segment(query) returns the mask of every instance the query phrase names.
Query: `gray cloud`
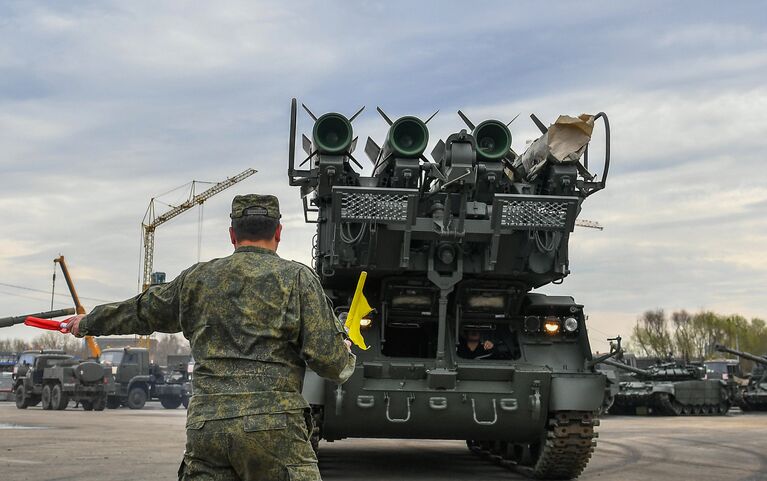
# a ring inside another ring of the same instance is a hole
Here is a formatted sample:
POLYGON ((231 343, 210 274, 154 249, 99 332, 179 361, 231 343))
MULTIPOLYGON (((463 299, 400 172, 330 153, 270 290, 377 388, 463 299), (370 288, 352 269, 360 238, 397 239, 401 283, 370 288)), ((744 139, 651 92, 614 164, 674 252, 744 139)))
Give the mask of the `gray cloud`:
MULTIPOLYGON (((392 115, 440 113, 431 124, 433 142, 461 126, 453 112, 461 107, 473 118, 520 116, 512 126, 517 151, 538 134, 526 116, 532 111, 550 122, 560 113, 607 111, 613 124, 613 164, 609 188, 588 200, 582 215, 607 225, 605 232, 578 230, 572 239, 572 275, 560 286, 543 290, 573 294, 590 309, 593 341, 618 333, 627 334, 637 313, 648 307, 708 308, 767 317, 757 288, 767 280, 765 205, 767 198, 764 168, 767 55, 767 31, 760 22, 762 5, 755 1, 722 6, 715 2, 603 2, 540 7, 539 2, 489 2, 469 8, 462 2, 283 2, 232 2, 209 4, 83 1, 45 4, 9 3, 0 5, 0 234, 0 281, 49 290, 52 258, 60 252, 68 257, 83 296, 116 300, 136 293, 140 221, 149 198, 192 179, 216 180, 254 166, 260 173, 205 205, 203 259, 229 253, 226 234, 228 201, 236 193, 267 190, 281 196, 287 233, 280 253, 308 263, 312 228, 303 223, 297 191, 287 186, 285 168, 289 98, 296 95, 317 111, 335 110, 350 113, 364 103, 369 111, 354 125, 361 137, 383 138, 385 127, 371 107, 381 105, 392 115)), ((173 276, 196 259, 197 214, 191 211, 158 231, 155 266, 173 276)), ((47 307, 46 295, 0 286, 0 313, 14 314, 47 307)), ((15 327, 0 335, 29 335, 29 331, 15 327)), ((592 148, 595 159, 601 150, 599 132, 592 148)))

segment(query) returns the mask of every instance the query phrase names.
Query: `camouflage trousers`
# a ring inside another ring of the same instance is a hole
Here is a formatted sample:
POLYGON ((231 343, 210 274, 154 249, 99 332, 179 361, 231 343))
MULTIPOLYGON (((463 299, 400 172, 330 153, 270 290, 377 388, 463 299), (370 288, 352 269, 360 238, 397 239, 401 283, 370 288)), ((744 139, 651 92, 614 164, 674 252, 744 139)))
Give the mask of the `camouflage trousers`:
POLYGON ((310 442, 311 418, 302 411, 285 413, 252 415, 235 418, 191 423, 187 425, 187 439, 184 460, 179 471, 179 480, 184 481, 321 481, 316 458, 310 442))

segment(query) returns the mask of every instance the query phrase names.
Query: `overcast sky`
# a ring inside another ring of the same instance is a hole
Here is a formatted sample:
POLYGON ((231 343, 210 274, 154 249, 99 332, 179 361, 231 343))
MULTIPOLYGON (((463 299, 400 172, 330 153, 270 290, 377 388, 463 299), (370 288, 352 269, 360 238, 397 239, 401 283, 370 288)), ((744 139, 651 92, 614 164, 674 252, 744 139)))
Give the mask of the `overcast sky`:
MULTIPOLYGON (((763 2, 408 2, 380 1, 334 2, 102 2, 0 2, 0 316, 49 309, 53 257, 64 253, 87 306, 133 296, 138 288, 140 222, 150 198, 192 180, 217 181, 253 166, 260 173, 205 203, 202 259, 228 255, 227 213, 232 195, 249 192, 274 193, 281 198, 285 230, 280 255, 309 263, 312 227, 304 225, 297 189, 287 186, 286 165, 289 101, 294 95, 318 113, 334 110, 350 115, 364 104, 368 109, 355 124, 357 135, 383 139, 385 126, 373 108, 380 104, 391 116, 440 114, 430 123, 432 144, 462 126, 454 111, 461 107, 472 119, 520 117, 512 124, 515 151, 538 134, 527 116, 533 111, 548 124, 559 114, 608 112, 611 121, 613 160, 607 189, 586 200, 582 216, 605 224, 605 231, 578 229, 571 239, 571 273, 562 286, 541 291, 573 294, 589 311, 592 342, 599 349, 606 335, 628 335, 637 315, 650 307, 706 309, 766 318, 767 226, 767 34, 763 2)), ((197 260, 197 210, 192 210, 157 230, 155 267, 172 277, 197 260)), ((0 336, 30 336, 38 333, 22 326, 0 330, 0 336)), ((57 296, 56 306, 69 306, 67 296, 57 296)), ((306 132, 312 127, 304 115, 299 126, 306 132)), ((170 204, 184 196, 163 197, 170 204)))

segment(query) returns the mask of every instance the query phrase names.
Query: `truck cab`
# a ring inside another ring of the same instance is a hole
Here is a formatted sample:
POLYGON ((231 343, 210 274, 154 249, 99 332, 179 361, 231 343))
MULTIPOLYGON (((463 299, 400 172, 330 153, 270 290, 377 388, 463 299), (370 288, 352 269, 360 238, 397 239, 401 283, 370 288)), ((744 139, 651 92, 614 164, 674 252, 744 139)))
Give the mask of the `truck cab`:
POLYGON ((12 373, 12 377, 14 381, 14 387, 19 379, 23 378, 30 367, 33 366, 37 357, 44 354, 66 354, 61 350, 27 350, 20 353, 13 367, 12 373))
POLYGON ((107 401, 107 408, 114 409, 126 404, 131 409, 142 409, 147 401, 151 399, 159 399, 163 406, 168 409, 174 409, 182 405, 186 406, 188 402, 188 392, 186 374, 183 364, 179 374, 172 372, 167 374, 156 364, 150 363, 148 350, 144 348, 127 347, 125 348, 111 348, 103 350, 100 359, 101 364, 111 371, 111 381, 109 385, 107 401))
POLYGON ((149 368, 149 357, 147 349, 129 347, 125 348, 112 348, 103 350, 99 359, 100 363, 111 370, 111 381, 107 399, 107 408, 114 409, 126 404, 130 409, 142 409, 149 396, 150 383, 149 368))

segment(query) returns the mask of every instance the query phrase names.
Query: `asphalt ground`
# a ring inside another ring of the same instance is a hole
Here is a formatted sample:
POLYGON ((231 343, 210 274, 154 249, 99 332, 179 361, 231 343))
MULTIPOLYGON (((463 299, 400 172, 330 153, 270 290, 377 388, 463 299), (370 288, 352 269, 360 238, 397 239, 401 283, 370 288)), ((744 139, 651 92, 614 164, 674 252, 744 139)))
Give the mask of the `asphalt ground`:
MULTIPOLYGON (((18 411, 12 403, 0 403, 0 481, 75 481, 174 480, 184 447, 184 409, 166 410, 153 402, 140 412, 126 409, 87 412, 70 408, 66 411, 44 411, 37 407, 18 411)), ((607 416, 602 421, 597 450, 581 480, 724 481, 767 481, 767 413, 743 413, 735 411, 724 417, 649 417, 607 416)), ((321 444, 320 465, 324 480, 416 480, 475 479, 484 481, 526 479, 520 475, 482 460, 469 452, 461 441, 361 440, 354 439, 321 444)))

